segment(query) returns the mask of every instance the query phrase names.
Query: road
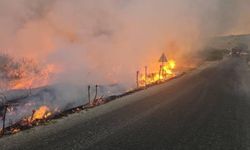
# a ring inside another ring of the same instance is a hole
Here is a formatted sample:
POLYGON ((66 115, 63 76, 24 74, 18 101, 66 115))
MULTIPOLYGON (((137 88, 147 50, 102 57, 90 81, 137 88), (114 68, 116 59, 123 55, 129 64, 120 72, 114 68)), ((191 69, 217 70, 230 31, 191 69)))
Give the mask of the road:
POLYGON ((38 127, 18 134, 0 139, 0 149, 26 149, 34 149, 38 150, 43 149, 49 150, 60 149, 119 150, 127 149, 146 150, 165 150, 188 149, 192 150, 196 149, 209 150, 213 150, 250 149, 250 87, 250 72, 246 62, 240 58, 230 58, 194 72, 174 81, 161 85, 156 86, 135 94, 115 101, 88 111, 73 115, 47 126, 38 127))

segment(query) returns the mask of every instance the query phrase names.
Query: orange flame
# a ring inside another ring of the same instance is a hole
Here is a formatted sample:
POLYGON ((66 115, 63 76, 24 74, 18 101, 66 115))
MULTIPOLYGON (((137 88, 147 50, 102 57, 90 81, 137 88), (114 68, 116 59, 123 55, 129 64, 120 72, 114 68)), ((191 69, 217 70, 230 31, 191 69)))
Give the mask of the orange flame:
MULTIPOLYGON (((36 110, 34 110, 32 116, 23 118, 20 123, 21 126, 28 126, 39 125, 39 121, 43 121, 47 119, 52 115, 52 113, 49 108, 50 107, 44 106, 42 106, 36 110)), ((10 132, 13 134, 17 133, 21 131, 21 128, 19 127, 14 127, 16 128, 11 128, 10 132)), ((0 133, 2 129, 0 127, 0 133)))
POLYGON ((139 87, 141 87, 145 86, 149 84, 153 84, 158 82, 161 81, 165 80, 171 77, 175 76, 174 71, 174 70, 176 66, 176 62, 174 60, 170 60, 166 63, 162 65, 164 66, 159 67, 160 69, 153 68, 153 70, 158 70, 157 72, 149 73, 146 75, 145 74, 140 76, 139 81, 139 87))
POLYGON ((52 114, 50 111, 49 107, 45 106, 41 106, 38 110, 37 109, 31 118, 30 117, 30 122, 32 122, 36 120, 40 120, 45 119, 51 116, 52 114))
MULTIPOLYGON (((11 85, 11 89, 19 89, 34 88, 48 85, 50 81, 52 75, 58 71, 58 69, 53 65, 48 65, 37 74, 32 74, 24 73, 20 75, 21 77, 21 79, 20 80, 12 81, 11 85)), ((23 72, 27 71, 25 70, 21 71, 23 72)))

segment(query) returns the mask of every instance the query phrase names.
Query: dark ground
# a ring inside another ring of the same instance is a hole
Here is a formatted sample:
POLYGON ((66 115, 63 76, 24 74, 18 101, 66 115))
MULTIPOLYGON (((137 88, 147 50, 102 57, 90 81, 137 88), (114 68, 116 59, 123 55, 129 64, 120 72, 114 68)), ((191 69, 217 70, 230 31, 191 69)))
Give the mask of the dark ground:
MULTIPOLYGON (((80 120, 75 122, 69 127, 63 127, 48 134, 46 129, 43 134, 39 135, 36 131, 26 131, 29 133, 20 134, 4 138, 0 140, 0 149, 32 149, 36 150, 45 149, 86 149, 95 150, 99 149, 112 150, 126 149, 147 150, 164 150, 187 149, 194 150, 198 149, 213 150, 250 149, 250 140, 249 136, 250 130, 250 96, 249 68, 244 60, 240 58, 229 58, 222 61, 217 65, 205 69, 200 72, 179 79, 169 86, 160 86, 157 90, 151 89, 144 91, 145 93, 151 90, 152 94, 149 94, 143 97, 138 96, 137 100, 123 107, 84 121, 80 120)), ((38 129, 43 131, 44 126, 38 129)), ((57 124, 53 125, 56 129, 57 124)))

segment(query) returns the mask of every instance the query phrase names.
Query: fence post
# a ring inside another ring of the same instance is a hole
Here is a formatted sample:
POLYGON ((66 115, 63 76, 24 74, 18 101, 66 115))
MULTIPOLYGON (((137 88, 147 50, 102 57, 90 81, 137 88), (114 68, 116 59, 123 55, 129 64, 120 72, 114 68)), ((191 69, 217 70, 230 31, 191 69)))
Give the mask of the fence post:
POLYGON ((162 65, 160 65, 159 76, 159 82, 161 82, 162 69, 162 65))
POLYGON ((138 89, 139 87, 139 71, 137 71, 136 74, 136 83, 138 89))
POLYGON ((5 133, 5 124, 6 116, 8 105, 4 104, 4 108, 3 117, 2 132, 2 137, 5 133))
POLYGON ((98 85, 96 85, 95 88, 95 95, 94 100, 96 100, 97 96, 98 89, 98 85))
POLYGON ((89 106, 91 102, 90 95, 90 85, 88 85, 88 96, 89 106))
POLYGON ((6 103, 7 98, 6 97, 3 93, 1 93, 2 97, 1 96, 2 104, 4 106, 3 115, 2 121, 3 119, 2 130, 1 135, 3 136, 5 133, 5 124, 6 116, 8 105, 6 103))
POLYGON ((147 71, 147 66, 145 66, 145 86, 147 86, 147 78, 148 74, 147 71))

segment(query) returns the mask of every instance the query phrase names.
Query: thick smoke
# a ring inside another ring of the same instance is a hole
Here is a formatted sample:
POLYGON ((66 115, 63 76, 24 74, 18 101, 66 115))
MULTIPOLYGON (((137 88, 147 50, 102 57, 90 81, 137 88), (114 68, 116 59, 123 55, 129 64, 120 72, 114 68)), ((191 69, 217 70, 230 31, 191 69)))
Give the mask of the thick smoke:
MULTIPOLYGON (((58 107, 62 110, 74 107, 87 102, 87 85, 92 84, 99 84, 104 85, 99 88, 99 96, 106 96, 110 94, 115 94, 135 86, 135 72, 145 66, 157 61, 162 52, 166 53, 168 57, 173 58, 177 60, 177 66, 184 64, 185 60, 189 60, 205 44, 207 39, 214 36, 232 34, 244 34, 250 32, 250 23, 249 10, 250 4, 249 0, 139 0, 23 0, 0 0, 0 49, 16 57, 29 57, 46 64, 53 64, 57 66, 59 70, 54 79, 54 83, 46 88, 40 88, 32 90, 29 97, 23 99, 23 101, 30 102, 17 107, 17 115, 8 113, 6 118, 15 119, 11 121, 17 121, 24 116, 31 115, 32 110, 38 108, 42 105, 49 105, 52 110, 58 107)), ((27 92, 20 91, 18 95, 27 94, 27 92)), ((94 89, 92 89, 91 94, 93 100, 94 89)), ((10 94, 8 96, 14 96, 10 94)))
POLYGON ((246 0, 211 0, 207 1, 201 0, 125 0, 100 0, 96 1, 84 0, 76 0, 72 1, 64 0, 2 0, 0 3, 0 45, 1 49, 17 56, 21 56, 32 57, 46 63, 52 63, 58 65, 62 70, 55 80, 60 81, 81 82, 86 84, 93 83, 101 84, 120 83, 125 83, 129 86, 133 85, 135 71, 152 61, 157 61, 157 59, 162 52, 166 52, 169 56, 178 59, 184 59, 196 50, 200 48, 205 40, 212 36, 228 34, 246 33, 250 31, 249 26, 250 22, 248 10, 250 2, 246 0))

